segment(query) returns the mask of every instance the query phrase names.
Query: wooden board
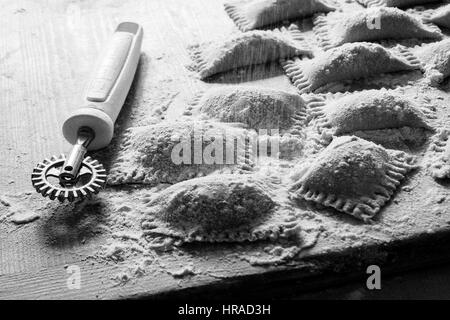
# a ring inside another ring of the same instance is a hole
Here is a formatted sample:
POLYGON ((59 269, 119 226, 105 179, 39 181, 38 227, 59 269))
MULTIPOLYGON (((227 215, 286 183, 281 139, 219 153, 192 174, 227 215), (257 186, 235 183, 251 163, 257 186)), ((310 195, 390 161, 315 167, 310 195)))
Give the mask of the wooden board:
MULTIPOLYGON (((78 106, 77 100, 101 46, 119 22, 129 20, 142 24, 145 35, 143 53, 133 88, 119 119, 118 134, 130 125, 142 125, 150 121, 149 115, 158 114, 157 108, 168 118, 175 118, 181 115, 184 105, 199 91, 214 84, 205 83, 195 79, 185 66, 190 63, 186 47, 193 43, 212 40, 236 29, 224 12, 221 1, 199 0, 73 1, 4 1, 0 2, 2 9, 0 15, 0 102, 3 112, 0 120, 0 193, 14 194, 33 191, 29 180, 32 167, 44 157, 70 151, 70 145, 64 140, 59 129, 68 111, 78 106)), ((412 260, 417 259, 415 265, 444 260, 450 250, 441 243, 448 243, 448 211, 436 218, 430 213, 424 216, 424 220, 405 232, 399 232, 395 238, 383 238, 383 231, 374 231, 372 235, 374 240, 354 247, 331 248, 325 243, 308 252, 303 259, 290 265, 274 267, 256 267, 241 259, 229 260, 223 269, 222 255, 231 254, 237 247, 211 248, 198 253, 194 248, 190 257, 203 272, 188 278, 175 278, 169 273, 147 274, 124 285, 114 285, 110 277, 120 271, 120 264, 111 263, 107 264, 88 258, 105 241, 102 236, 85 239, 70 231, 78 225, 76 216, 66 224, 57 224, 54 243, 47 243, 49 232, 55 232, 54 226, 49 226, 51 211, 43 211, 41 219, 28 225, 15 225, 0 223, 0 298, 84 299, 155 296, 176 296, 214 292, 218 295, 236 294, 247 288, 246 294, 258 296, 269 287, 273 296, 287 287, 293 290, 306 290, 345 279, 341 273, 364 275, 364 266, 378 261, 390 269, 408 268, 412 260), (68 269, 72 264, 81 268, 82 287, 74 290, 67 287, 68 269)), ((264 70, 252 70, 242 76, 266 86, 284 88, 291 85, 278 66, 274 65, 264 70)), ((426 206, 427 194, 416 192, 422 209, 430 211, 426 206)), ((178 257, 176 263, 182 266, 188 259, 178 257)), ((31 203, 28 195, 23 195, 23 204, 31 203)), ((421 190, 424 191, 431 182, 429 177, 421 190)), ((345 217, 337 220, 353 224, 345 217)), ((448 185, 441 189, 448 193, 448 185)))

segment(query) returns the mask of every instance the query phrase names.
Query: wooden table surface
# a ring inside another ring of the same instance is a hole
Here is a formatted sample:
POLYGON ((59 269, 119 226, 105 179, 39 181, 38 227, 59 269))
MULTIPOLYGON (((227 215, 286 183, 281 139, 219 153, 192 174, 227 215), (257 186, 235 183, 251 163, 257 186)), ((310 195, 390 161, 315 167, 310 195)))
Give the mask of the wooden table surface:
MULTIPOLYGON (((201 89, 208 85, 193 78, 185 67, 190 61, 186 48, 191 44, 212 39, 236 29, 222 8, 222 1, 200 0, 189 1, 175 0, 135 0, 127 1, 115 0, 85 1, 59 0, 39 1, 27 0, 14 2, 1 0, 0 25, 0 85, 2 113, 0 120, 0 193, 14 194, 34 191, 30 182, 30 174, 36 163, 51 155, 69 152, 71 147, 64 139, 61 133, 61 125, 69 111, 79 106, 78 100, 102 45, 106 42, 117 24, 123 21, 132 21, 141 24, 144 30, 144 39, 138 72, 126 105, 118 120, 122 127, 145 124, 146 119, 140 115, 144 109, 146 115, 162 110, 166 118, 176 118, 182 113, 184 105, 201 89)), ((57 248, 45 245, 39 232, 39 223, 11 228, 2 227, 0 237, 0 298, 83 298, 87 299, 136 296, 182 288, 181 282, 169 275, 163 275, 157 279, 142 280, 135 284, 125 287, 111 285, 110 276, 118 268, 84 260, 84 255, 103 242, 101 238, 85 246, 79 243, 57 248), (68 290, 66 283, 69 276, 66 269, 72 263, 89 270, 80 290, 68 290)), ((220 267, 218 276, 196 277, 195 284, 200 285, 220 278, 220 267)), ((282 83, 289 86, 289 81, 283 75, 282 83)), ((276 72, 281 75, 281 69, 277 68, 276 72)))
MULTIPOLYGON (((17 1, 2 0, 0 14, 0 102, 2 113, 0 120, 0 193, 14 194, 34 191, 30 182, 30 173, 37 162, 53 154, 66 153, 71 149, 61 134, 61 125, 67 113, 79 105, 77 99, 82 91, 93 64, 103 44, 120 21, 135 21, 144 27, 144 40, 139 70, 126 105, 118 121, 121 127, 146 124, 148 115, 162 111, 166 118, 176 118, 182 113, 184 104, 200 90, 211 85, 193 78, 185 67, 190 61, 185 47, 193 43, 211 40, 236 29, 223 10, 222 1, 202 0, 135 0, 127 1, 111 0, 89 1, 60 0, 36 1, 31 0, 17 1)), ((39 223, 9 227, 0 225, 0 298, 84 298, 88 299, 103 298, 134 297, 180 292, 188 288, 227 283, 227 289, 245 283, 249 291, 258 292, 271 277, 272 272, 283 273, 281 287, 298 283, 307 288, 301 279, 308 275, 302 272, 310 261, 299 264, 294 268, 283 267, 259 269, 237 260, 231 278, 226 278, 230 273, 221 269, 220 259, 214 260, 209 256, 204 266, 217 272, 198 275, 191 281, 181 281, 166 273, 156 277, 145 277, 125 286, 113 286, 109 276, 119 267, 113 264, 106 265, 84 258, 103 242, 101 237, 86 244, 74 243, 64 246, 46 246, 41 239, 43 230, 39 223), (76 264, 86 271, 81 289, 71 290, 67 288, 67 266, 76 264)), ((426 240, 415 251, 403 254, 404 261, 423 252, 444 258, 444 248, 436 247, 430 250, 426 240)), ((290 86, 289 80, 283 75, 278 67, 273 68, 273 77, 262 80, 263 85, 283 87, 290 86)), ((441 237, 448 237, 447 232, 437 233, 441 237)), ((325 281, 325 276, 314 283, 325 281)), ((368 252, 378 249, 367 247, 368 252)), ((273 295, 278 291, 273 286, 273 295)))

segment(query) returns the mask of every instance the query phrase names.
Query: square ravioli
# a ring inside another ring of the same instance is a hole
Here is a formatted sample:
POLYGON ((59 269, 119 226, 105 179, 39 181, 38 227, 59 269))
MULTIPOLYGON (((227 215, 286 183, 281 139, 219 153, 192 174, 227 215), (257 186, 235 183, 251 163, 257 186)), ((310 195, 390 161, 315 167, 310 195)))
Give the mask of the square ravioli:
POLYGON ((292 221, 281 206, 274 199, 271 186, 257 176, 246 174, 238 175, 222 174, 197 178, 175 184, 153 197, 149 192, 151 199, 146 205, 142 222, 142 227, 149 241, 159 242, 159 238, 170 238, 176 246, 191 242, 233 242, 269 240, 298 236, 299 227, 298 222, 292 221))
POLYGON ((376 41, 390 39, 441 39, 443 36, 439 28, 433 25, 426 25, 413 15, 396 8, 389 8, 381 7, 379 8, 372 8, 362 11, 357 11, 350 13, 337 12, 326 15, 319 15, 314 20, 314 31, 321 45, 327 50, 341 45, 345 43, 370 41, 376 41), (400 24, 403 27, 399 28, 400 24))
POLYGON ((163 122, 153 125, 129 128, 119 146, 120 150, 117 158, 113 160, 107 182, 110 185, 135 184, 143 184, 155 186, 161 183, 171 184, 215 172, 238 172, 250 170, 253 165, 252 158, 252 147, 251 142, 254 138, 252 133, 244 129, 237 128, 214 122, 163 122))
POLYGON ((361 79, 384 73, 390 73, 404 71, 420 70, 422 66, 420 61, 406 48, 399 46, 391 51, 378 44, 363 42, 359 43, 348 43, 341 46, 325 52, 312 59, 297 59, 284 61, 282 65, 291 80, 301 93, 313 92, 326 85, 338 82, 361 79))
POLYGON ((224 4, 225 10, 230 17, 239 28, 241 30, 245 32, 288 20, 311 16, 315 13, 321 12, 325 13, 333 11, 337 9, 337 5, 334 1, 326 0, 304 0, 300 1, 296 0, 241 0, 237 1, 228 2, 224 4))
POLYGON ((248 129, 259 130, 270 130, 275 129, 282 133, 286 133, 299 134, 305 125, 306 115, 306 109, 305 102, 298 93, 255 86, 242 86, 230 85, 212 89, 197 95, 190 107, 200 113, 202 116, 222 122, 231 123, 243 123, 248 129))
POLYGON ((284 28, 267 31, 257 30, 239 34, 227 39, 223 42, 212 42, 191 46, 190 51, 194 63, 193 67, 199 74, 201 79, 205 79, 216 74, 237 69, 243 67, 277 61, 298 56, 311 56, 312 52, 303 37, 297 26, 292 25, 288 28, 284 28))
POLYGON ((399 129, 403 127, 418 128, 433 131, 432 119, 437 119, 432 106, 424 101, 417 101, 398 91, 381 89, 383 90, 369 90, 353 93, 348 93, 332 95, 328 96, 324 95, 318 95, 310 99, 307 104, 309 116, 313 118, 315 124, 322 135, 331 139, 331 136, 337 136, 347 134, 353 134, 357 131, 361 131, 391 129, 399 129))
POLYGON ((296 176, 297 180, 290 188, 292 199, 301 199, 314 202, 327 207, 331 207, 338 211, 346 213, 363 220, 368 221, 376 215, 392 196, 399 185, 408 173, 416 167, 412 163, 415 159, 403 152, 386 149, 374 143, 352 136, 345 136, 334 139, 319 155, 311 164, 303 166, 296 176))

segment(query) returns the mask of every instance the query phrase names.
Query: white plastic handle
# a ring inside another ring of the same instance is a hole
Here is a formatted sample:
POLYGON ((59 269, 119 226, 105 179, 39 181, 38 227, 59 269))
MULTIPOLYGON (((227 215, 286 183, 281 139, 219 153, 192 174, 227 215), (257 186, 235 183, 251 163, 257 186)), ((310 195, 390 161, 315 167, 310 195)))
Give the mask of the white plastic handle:
POLYGON ((122 22, 116 29, 109 44, 103 52, 98 66, 91 80, 86 93, 83 99, 84 103, 82 107, 75 110, 65 121, 62 128, 63 134, 68 141, 73 144, 76 142, 79 127, 87 126, 94 130, 95 134, 95 138, 88 147, 89 150, 96 150, 107 146, 110 142, 113 136, 114 124, 127 96, 136 71, 140 55, 143 35, 143 30, 141 26, 135 23, 129 22, 122 22))

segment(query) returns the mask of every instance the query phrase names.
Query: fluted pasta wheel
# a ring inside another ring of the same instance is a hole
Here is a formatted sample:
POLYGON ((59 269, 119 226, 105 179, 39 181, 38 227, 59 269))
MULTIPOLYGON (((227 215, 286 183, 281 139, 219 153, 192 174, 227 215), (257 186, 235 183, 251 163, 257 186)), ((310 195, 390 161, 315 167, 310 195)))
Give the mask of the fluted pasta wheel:
POLYGON ((106 181, 106 172, 102 164, 97 161, 89 157, 83 159, 78 176, 75 182, 69 183, 61 183, 59 178, 61 169, 64 164, 66 159, 63 154, 58 157, 54 156, 39 163, 34 169, 31 177, 32 183, 37 192, 41 193, 44 197, 48 197, 53 200, 57 199, 63 203, 66 199, 72 202, 79 199, 89 198, 93 194, 98 193, 103 187, 106 181))

